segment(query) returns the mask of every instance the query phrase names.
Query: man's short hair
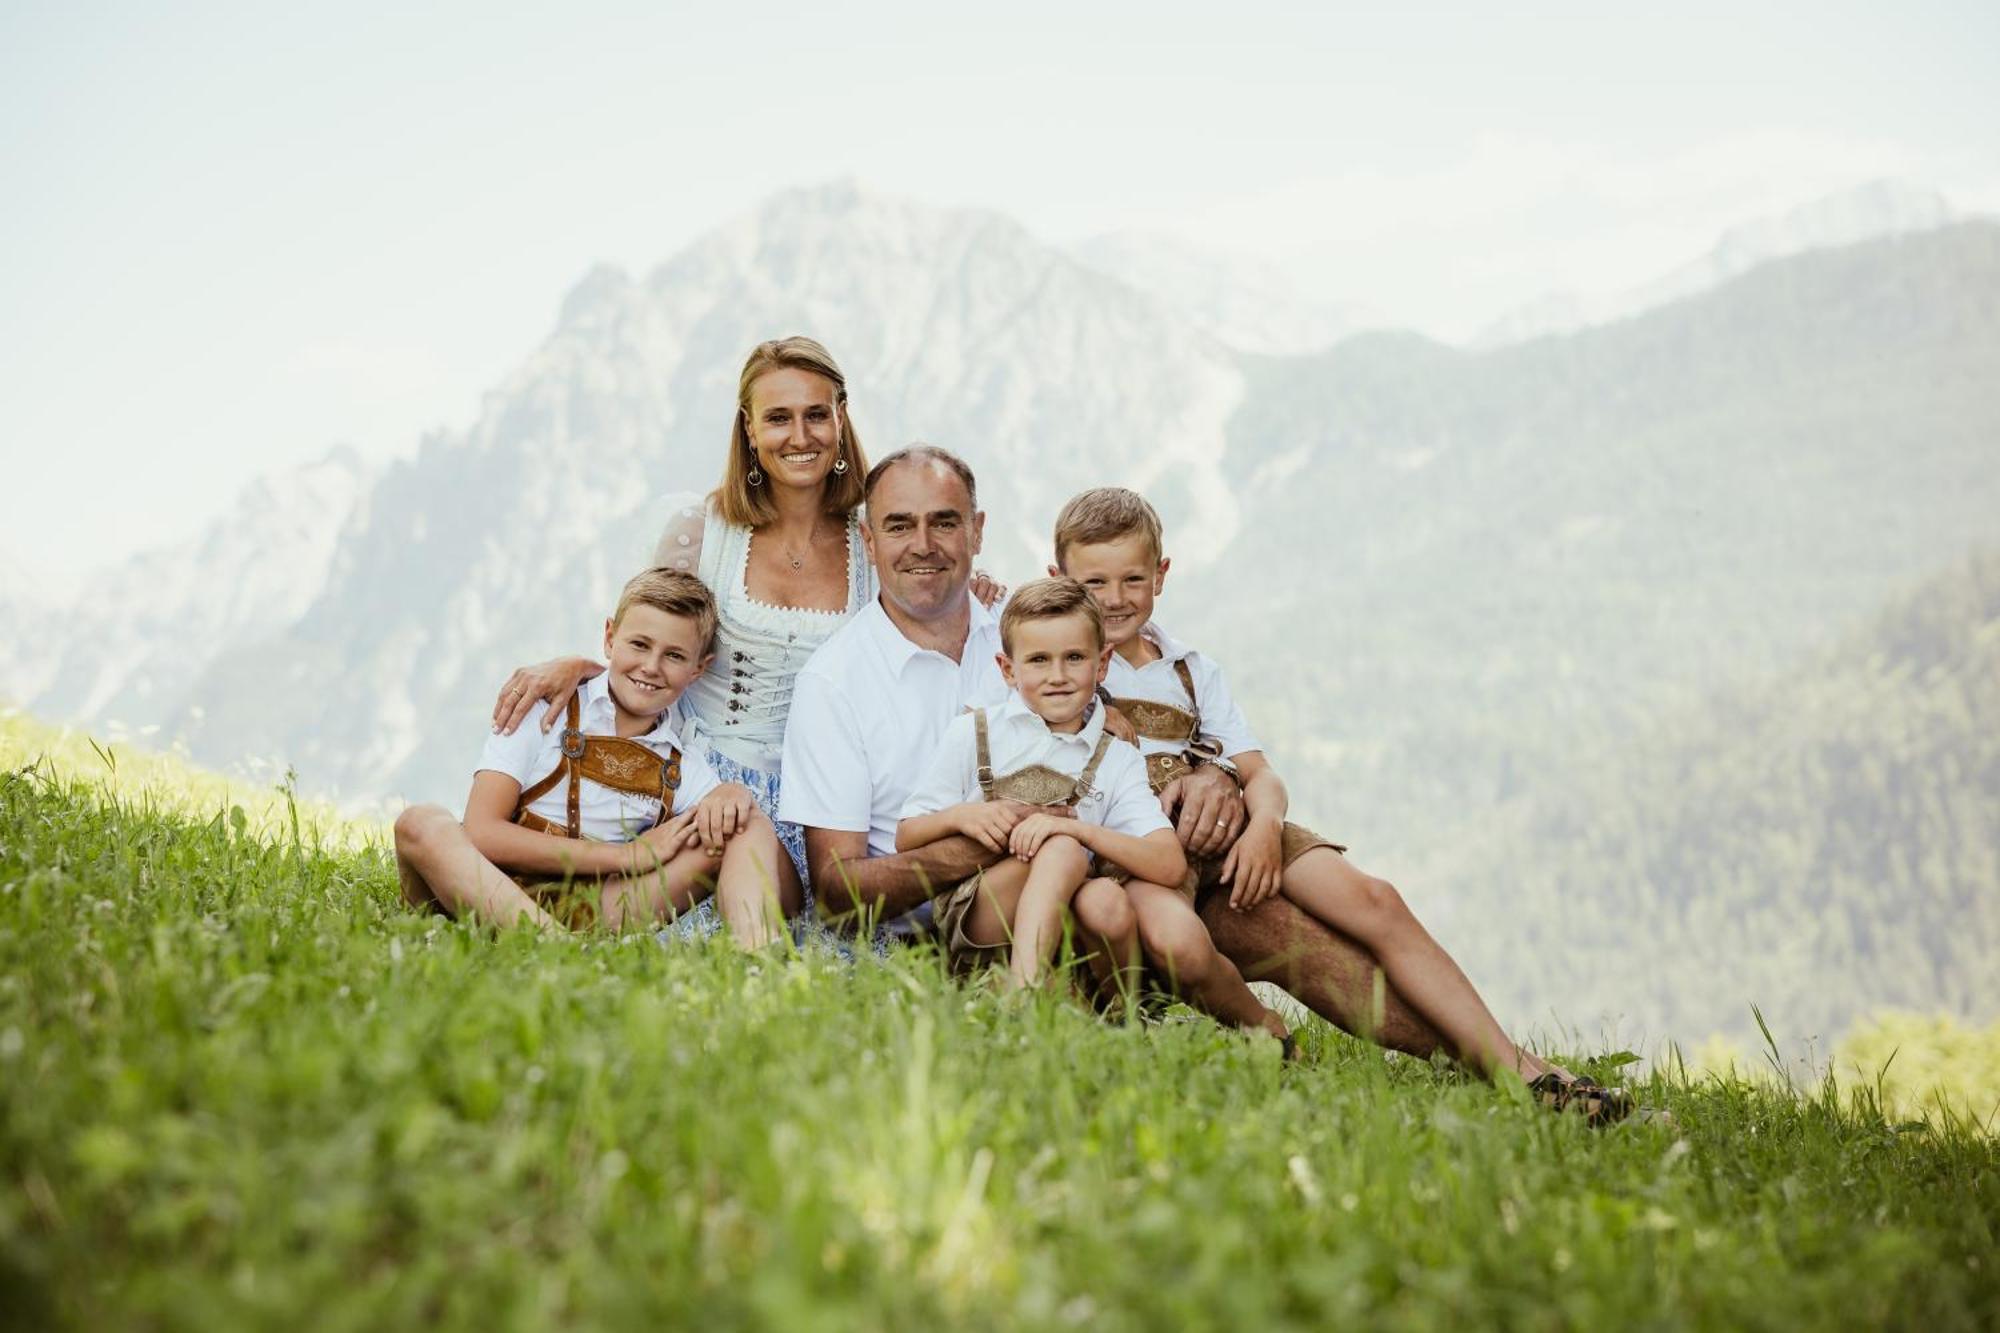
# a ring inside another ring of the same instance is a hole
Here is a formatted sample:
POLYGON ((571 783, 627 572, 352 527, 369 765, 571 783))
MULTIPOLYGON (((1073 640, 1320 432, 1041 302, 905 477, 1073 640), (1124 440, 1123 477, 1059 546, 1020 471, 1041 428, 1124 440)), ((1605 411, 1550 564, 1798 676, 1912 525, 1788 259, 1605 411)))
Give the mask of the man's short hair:
POLYGON ((664 613, 694 620, 700 637, 700 653, 705 656, 712 652, 718 617, 717 607, 711 592, 700 579, 689 573, 664 567, 653 567, 633 577, 624 585, 611 621, 615 629, 633 605, 646 605, 664 613))
POLYGON ((1094 545, 1123 539, 1136 533, 1144 534, 1151 548, 1151 559, 1156 562, 1163 556, 1163 526, 1155 509, 1142 495, 1124 487, 1102 487, 1080 493, 1066 503, 1057 517, 1054 534, 1056 564, 1062 568, 1067 549, 1074 545, 1094 545))
POLYGON ((1105 641, 1102 613, 1086 588, 1077 580, 1064 576, 1032 580, 1015 589, 1007 601, 999 620, 1003 650, 1011 657, 1014 631, 1022 622, 1062 618, 1074 614, 1083 614, 1091 624, 1099 650, 1103 648, 1105 641))
POLYGON ((963 483, 968 493, 971 511, 977 512, 976 481, 972 469, 963 459, 949 450, 923 442, 915 442, 880 459, 867 473, 863 490, 864 500, 872 502, 873 494, 881 477, 891 468, 904 463, 935 463, 949 468, 963 483))

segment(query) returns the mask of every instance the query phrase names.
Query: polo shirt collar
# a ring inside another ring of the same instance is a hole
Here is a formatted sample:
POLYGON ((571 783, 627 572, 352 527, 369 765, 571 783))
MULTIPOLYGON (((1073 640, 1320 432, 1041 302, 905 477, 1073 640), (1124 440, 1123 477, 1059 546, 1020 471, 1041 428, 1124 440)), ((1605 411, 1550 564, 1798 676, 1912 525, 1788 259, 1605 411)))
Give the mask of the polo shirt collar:
MULTIPOLYGON (((610 695, 607 670, 583 682, 579 689, 579 714, 580 728, 586 735, 615 735, 617 719, 616 707, 610 695)), ((679 748, 678 728, 681 700, 676 700, 675 704, 660 716, 654 728, 631 739, 647 742, 663 742, 679 748)))
POLYGON ((1162 652, 1162 662, 1169 663, 1190 656, 1193 652, 1192 648, 1175 639, 1156 621, 1148 621, 1140 633, 1162 652))
MULTIPOLYGON (((883 610, 879 594, 860 615, 869 618, 869 626, 879 641, 891 672, 899 678, 910 661, 919 655, 933 651, 919 646, 908 639, 883 610)), ((969 587, 966 595, 970 608, 970 615, 967 638, 961 657, 986 650, 985 645, 998 623, 989 610, 970 594, 969 587)))
POLYGON ((1093 701, 1088 706, 1083 725, 1077 733, 1054 733, 1045 721, 1026 704, 1017 690, 1010 690, 1006 700, 989 714, 994 721, 1019 719, 1022 725, 1031 727, 1061 743, 1077 743, 1094 748, 1105 727, 1105 711, 1093 701))

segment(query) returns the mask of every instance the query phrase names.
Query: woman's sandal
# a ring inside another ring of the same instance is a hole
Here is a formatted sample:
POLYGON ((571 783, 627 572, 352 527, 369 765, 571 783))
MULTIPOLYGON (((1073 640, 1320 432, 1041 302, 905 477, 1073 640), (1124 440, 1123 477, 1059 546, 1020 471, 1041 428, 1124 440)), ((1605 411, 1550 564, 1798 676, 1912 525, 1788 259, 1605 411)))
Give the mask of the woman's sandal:
POLYGON ((1537 1077, 1528 1084, 1528 1089, 1544 1107, 1559 1113, 1573 1111, 1581 1115, 1591 1127, 1603 1127, 1626 1119, 1637 1108, 1631 1094, 1623 1089, 1607 1088, 1591 1079, 1580 1077, 1567 1078, 1553 1071, 1537 1077))

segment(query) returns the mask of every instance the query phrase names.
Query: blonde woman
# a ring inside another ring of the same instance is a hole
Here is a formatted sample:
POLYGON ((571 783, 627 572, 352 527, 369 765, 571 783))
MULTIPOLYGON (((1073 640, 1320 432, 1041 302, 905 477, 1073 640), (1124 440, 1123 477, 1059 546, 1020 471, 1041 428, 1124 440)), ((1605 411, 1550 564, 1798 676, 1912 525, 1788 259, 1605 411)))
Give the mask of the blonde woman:
MULTIPOLYGON (((704 497, 691 492, 666 497, 667 520, 651 564, 697 574, 713 591, 719 612, 715 660, 682 698, 685 743, 704 752, 720 781, 746 785, 766 814, 776 821, 784 731, 796 673, 822 641, 876 595, 872 570, 862 543, 859 512, 868 465, 849 413, 845 377, 827 350, 811 338, 796 336, 758 344, 744 364, 721 483, 704 497)), ((512 733, 539 701, 549 701, 540 723, 546 731, 581 681, 604 669, 589 658, 564 658, 512 673, 493 712, 496 731, 512 733)), ((807 902, 804 846, 798 826, 779 822, 781 900, 807 902)), ((682 929, 705 934, 718 925, 712 908, 704 902, 682 929)))

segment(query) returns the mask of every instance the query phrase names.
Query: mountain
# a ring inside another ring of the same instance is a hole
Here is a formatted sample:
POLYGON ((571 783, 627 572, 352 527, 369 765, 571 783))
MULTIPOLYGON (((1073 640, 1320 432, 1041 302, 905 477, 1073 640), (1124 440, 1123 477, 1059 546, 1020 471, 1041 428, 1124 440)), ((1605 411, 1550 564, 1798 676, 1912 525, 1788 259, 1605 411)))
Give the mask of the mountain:
POLYGON ((493 689, 511 664, 591 647, 618 584, 652 548, 663 491, 706 490, 719 474, 741 358, 759 338, 807 329, 830 344, 851 378, 853 418, 865 446, 878 455, 919 436, 961 447, 978 467, 990 523, 987 562, 1017 572, 1042 555, 1051 500, 1112 475, 1155 490, 1201 528, 1189 557, 1220 550, 1239 526, 1223 443, 1244 375, 1220 344, 1167 318, 1143 295, 1036 241, 1013 222, 987 213, 933 211, 838 184, 785 194, 697 243, 642 280, 600 268, 569 294, 550 340, 488 398, 470 430, 427 440, 415 460, 391 468, 372 490, 313 604, 293 627, 221 657, 192 691, 183 734, 197 755, 284 754, 321 789, 458 799, 493 689))
MULTIPOLYGON (((1477 906, 1537 873, 1533 846, 1501 837, 1559 795, 1585 828, 1595 798, 1619 828, 1620 755, 1647 766, 1663 725, 1710 737, 1719 699, 1765 699, 1846 628, 1973 548, 1999 547, 2000 225, 1974 221, 1763 262, 1709 290, 1615 324, 1484 351, 1449 348, 1410 334, 1363 333, 1309 356, 1260 356, 1231 347, 1214 323, 1056 249, 993 213, 933 210, 841 183, 780 194, 639 277, 600 267, 567 294, 550 337, 486 397, 470 427, 427 437, 413 457, 373 473, 336 458, 317 481, 253 490, 200 544, 131 561, 60 617, 9 599, 4 682, 37 714, 154 725, 211 764, 253 755, 298 767, 304 788, 345 797, 460 800, 498 682, 514 664, 593 647, 616 586, 650 551, 667 492, 707 489, 719 473, 742 356, 760 338, 802 330, 825 339, 849 372, 854 423, 875 456, 917 437, 959 448, 979 471, 989 522, 984 565, 1011 582, 1040 570, 1055 509, 1076 488, 1116 481, 1144 489, 1164 511, 1174 566, 1160 614, 1180 635, 1220 653, 1304 820, 1355 846, 1359 862, 1505 940, 1477 906)), ((1616 860, 1602 877, 1551 863, 1576 893, 1641 893, 1616 860)), ((1560 902, 1535 897, 1515 937, 1558 939, 1560 902)), ((1768 832, 1773 839, 1818 837, 1809 791, 1768 832)), ((1679 1031, 1682 1014, 1654 987, 1629 1010, 1679 1031)), ((1481 979, 1534 971, 1502 952, 1481 979)), ((1908 892, 1945 895, 1951 884, 1926 875, 1908 892)), ((1896 735, 1854 740, 1893 756, 1896 735)))
POLYGON ((1551 293, 1505 314, 1476 336, 1475 347, 1491 348, 1614 321, 1705 292, 1766 262, 1818 249, 1834 248, 1877 237, 1896 236, 1932 229, 1953 221, 1957 214, 1943 195, 1934 190, 1893 181, 1878 181, 1814 200, 1786 212, 1739 225, 1726 232, 1709 252, 1653 281, 1625 291, 1592 297, 1570 292, 1551 293))
POLYGON ((309 464, 252 482, 204 532, 190 541, 143 553, 89 577, 62 605, 18 594, 0 603, 0 693, 28 703, 43 716, 141 730, 183 722, 189 691, 214 659, 239 644, 286 630, 321 592, 347 519, 368 492, 372 471, 352 448, 340 447, 309 464))
POLYGON ((1668 1017, 1684 1038, 1724 1031, 1754 1040, 1753 1002, 1790 1047, 1815 1036, 1825 1045, 1867 1012, 1884 1007, 1985 1019, 2000 1012, 2000 661, 2000 553, 1975 556, 1896 599, 1867 626, 1778 680, 1657 724, 1641 741, 1574 754, 1567 779, 1451 831, 1424 878, 1447 913, 1443 933, 1501 1008, 1523 1018, 1610 1016, 1659 1036, 1668 1017))
POLYGON ((1157 233, 1126 231, 1092 237, 1071 247, 1077 261, 1115 278, 1154 301, 1175 317, 1236 351, 1269 355, 1298 355, 1321 351, 1361 328, 1384 323, 1379 314, 1357 305, 1312 301, 1301 294, 1296 280, 1282 268, 1219 254, 1157 233))
POLYGON ((1338 825, 1330 831, 1399 863, 1423 854, 1431 829, 1559 776, 1578 745, 1637 733, 1649 719, 1786 670, 1843 626, 1967 550, 2000 542, 2000 375, 2000 226, 1980 222, 1775 261, 1707 294, 1610 327, 1477 354, 1405 335, 1366 335, 1315 359, 1252 362, 1244 406, 1229 424, 1240 508, 1259 517, 1231 544, 1226 561, 1170 584, 1163 614, 1200 617, 1202 638, 1237 645, 1232 673, 1303 803, 1338 825), (1258 571, 1246 586, 1226 571, 1258 571))

